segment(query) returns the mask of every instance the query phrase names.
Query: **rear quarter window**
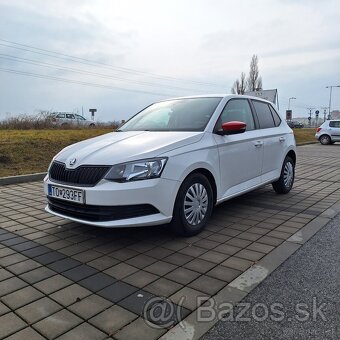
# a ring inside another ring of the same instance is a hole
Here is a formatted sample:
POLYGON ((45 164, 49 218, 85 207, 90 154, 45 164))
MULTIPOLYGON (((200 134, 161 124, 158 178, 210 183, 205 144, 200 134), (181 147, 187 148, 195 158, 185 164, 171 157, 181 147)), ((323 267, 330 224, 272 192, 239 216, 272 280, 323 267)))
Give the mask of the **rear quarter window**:
POLYGON ((259 121, 260 129, 271 128, 275 127, 276 125, 270 109, 268 104, 264 102, 261 102, 256 100, 252 100, 257 116, 259 121))
POLYGON ((340 121, 330 121, 329 124, 330 127, 340 128, 340 121))

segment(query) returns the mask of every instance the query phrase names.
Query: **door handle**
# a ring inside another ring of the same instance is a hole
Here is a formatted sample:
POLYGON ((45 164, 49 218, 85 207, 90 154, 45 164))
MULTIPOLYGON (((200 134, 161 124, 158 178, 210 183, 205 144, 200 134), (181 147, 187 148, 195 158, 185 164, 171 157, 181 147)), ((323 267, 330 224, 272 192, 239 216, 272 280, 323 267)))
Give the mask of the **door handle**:
POLYGON ((284 142, 285 141, 285 137, 280 137, 279 140, 280 142, 284 142))
POLYGON ((256 141, 254 144, 254 146, 258 148, 261 147, 262 147, 263 143, 263 141, 256 141))

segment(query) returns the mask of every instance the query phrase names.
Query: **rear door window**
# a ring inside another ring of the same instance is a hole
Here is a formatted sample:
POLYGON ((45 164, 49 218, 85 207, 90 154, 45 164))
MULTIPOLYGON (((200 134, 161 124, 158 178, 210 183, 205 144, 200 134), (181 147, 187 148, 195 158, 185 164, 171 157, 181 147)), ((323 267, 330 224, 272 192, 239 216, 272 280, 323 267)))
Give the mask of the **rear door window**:
POLYGON ((66 118, 71 119, 75 119, 74 115, 72 114, 66 114, 66 118))
POLYGON ((58 113, 57 118, 65 118, 65 114, 59 114, 58 113))
POLYGON ((279 126, 281 123, 281 119, 279 115, 274 108, 270 105, 269 106, 270 110, 272 114, 274 120, 275 126, 279 126))
POLYGON ((267 103, 255 100, 252 100, 256 113, 258 117, 259 123, 261 129, 270 128, 272 128, 276 126, 270 109, 268 104, 267 103))

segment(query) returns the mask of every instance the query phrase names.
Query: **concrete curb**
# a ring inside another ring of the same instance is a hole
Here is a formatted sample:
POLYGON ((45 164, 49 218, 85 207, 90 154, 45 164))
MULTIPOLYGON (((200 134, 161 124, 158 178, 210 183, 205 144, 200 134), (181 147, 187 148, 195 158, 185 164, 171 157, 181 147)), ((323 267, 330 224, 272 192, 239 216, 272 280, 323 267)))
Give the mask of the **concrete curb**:
POLYGON ((15 176, 4 177, 0 178, 0 186, 6 185, 23 183, 28 182, 39 181, 43 179, 45 177, 46 173, 47 172, 42 172, 44 173, 39 173, 23 175, 15 176))
POLYGON ((308 142, 297 143, 296 146, 302 146, 306 145, 315 144, 319 143, 317 140, 316 141, 312 141, 308 142))
POLYGON ((219 320, 216 316, 213 320, 199 322, 200 315, 207 316, 204 312, 204 307, 213 307, 217 317, 218 313, 218 305, 222 303, 227 303, 234 304, 241 301, 245 297, 277 268, 301 247, 305 243, 329 222, 340 210, 340 204, 338 201, 330 208, 307 224, 300 230, 294 234, 288 239, 235 279, 225 287, 216 295, 208 300, 189 315, 180 323, 163 335, 160 339, 165 340, 197 340, 212 328, 219 320))

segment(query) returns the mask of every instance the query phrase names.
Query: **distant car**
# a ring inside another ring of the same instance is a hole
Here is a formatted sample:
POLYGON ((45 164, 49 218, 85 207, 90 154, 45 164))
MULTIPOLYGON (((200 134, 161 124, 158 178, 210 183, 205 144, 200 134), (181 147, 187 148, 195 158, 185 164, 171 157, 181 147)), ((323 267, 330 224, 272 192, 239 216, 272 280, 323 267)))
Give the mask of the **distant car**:
POLYGON ((326 120, 321 126, 317 128, 316 132, 315 137, 322 145, 332 144, 336 142, 340 142, 340 120, 326 120))
POLYGON ((256 97, 232 95, 208 95, 173 99, 152 104, 135 115, 116 131, 68 146, 54 157, 44 180, 45 193, 48 198, 47 212, 81 223, 105 227, 149 226, 169 223, 176 233, 187 236, 194 235, 201 231, 207 223, 215 205, 269 183, 277 193, 287 194, 293 186, 296 160, 294 133, 281 118, 271 103, 256 97))
POLYGON ((304 126, 304 124, 297 121, 287 121, 288 126, 291 128, 303 128, 304 126))
POLYGON ((95 127, 95 123, 92 121, 86 119, 82 116, 78 114, 62 112, 58 112, 60 113, 53 113, 50 118, 53 124, 60 126, 77 125, 91 127, 95 127))

